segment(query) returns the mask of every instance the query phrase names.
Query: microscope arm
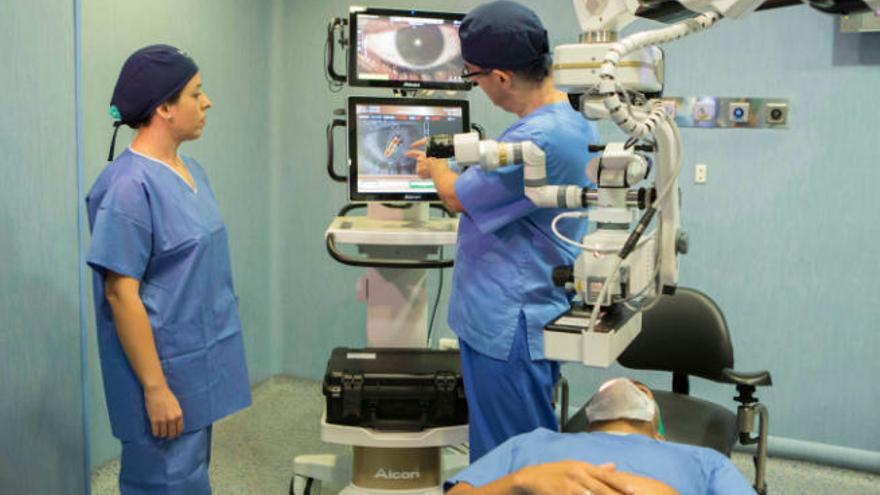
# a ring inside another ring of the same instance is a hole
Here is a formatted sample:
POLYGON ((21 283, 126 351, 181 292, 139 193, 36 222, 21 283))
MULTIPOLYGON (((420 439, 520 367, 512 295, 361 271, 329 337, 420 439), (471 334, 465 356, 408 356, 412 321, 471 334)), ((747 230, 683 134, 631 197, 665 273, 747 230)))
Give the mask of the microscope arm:
POLYGON ((611 0, 607 2, 595 2, 595 0, 573 0, 573 7, 584 35, 582 41, 599 39, 598 33, 609 32, 617 32, 639 18, 649 19, 665 23, 675 22, 701 13, 714 12, 726 18, 740 19, 755 11, 763 11, 808 4, 812 7, 825 13, 843 15, 871 11, 880 11, 880 0, 611 0))
POLYGON ((575 185, 548 185, 547 180, 545 154, 539 147, 530 141, 516 142, 500 142, 493 140, 481 140, 476 132, 448 135, 436 135, 429 138, 426 147, 426 156, 438 158, 454 158, 459 166, 478 166, 485 171, 493 171, 505 166, 523 164, 524 170, 524 193, 537 207, 554 208, 585 208, 587 190, 575 185))

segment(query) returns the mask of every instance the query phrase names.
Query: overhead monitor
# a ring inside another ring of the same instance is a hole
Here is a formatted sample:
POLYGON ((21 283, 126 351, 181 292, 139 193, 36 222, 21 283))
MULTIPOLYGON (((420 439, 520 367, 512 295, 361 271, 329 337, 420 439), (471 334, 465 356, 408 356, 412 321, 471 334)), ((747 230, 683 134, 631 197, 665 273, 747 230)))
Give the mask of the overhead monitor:
POLYGON ((371 9, 353 8, 350 14, 349 85, 361 86, 424 89, 468 90, 472 86, 461 78, 464 67, 458 33, 463 14, 428 12, 409 10, 371 9))
POLYGON ((355 201, 415 202, 439 200, 432 180, 419 178, 416 172, 416 160, 404 155, 415 141, 430 135, 468 132, 470 126, 468 102, 463 100, 408 99, 395 98, 350 97, 348 101, 348 149, 350 167, 349 174, 350 200, 355 201))

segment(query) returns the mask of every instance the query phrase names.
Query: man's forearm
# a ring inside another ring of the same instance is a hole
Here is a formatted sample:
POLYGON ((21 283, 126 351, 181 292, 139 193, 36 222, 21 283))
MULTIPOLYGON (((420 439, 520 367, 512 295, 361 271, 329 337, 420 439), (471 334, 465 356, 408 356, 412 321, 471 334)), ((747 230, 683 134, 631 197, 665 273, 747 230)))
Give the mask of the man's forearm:
POLYGON ((459 175, 449 168, 445 160, 438 160, 431 165, 430 172, 439 196, 441 200, 450 210, 457 212, 462 212, 463 208, 455 192, 455 182, 459 175))

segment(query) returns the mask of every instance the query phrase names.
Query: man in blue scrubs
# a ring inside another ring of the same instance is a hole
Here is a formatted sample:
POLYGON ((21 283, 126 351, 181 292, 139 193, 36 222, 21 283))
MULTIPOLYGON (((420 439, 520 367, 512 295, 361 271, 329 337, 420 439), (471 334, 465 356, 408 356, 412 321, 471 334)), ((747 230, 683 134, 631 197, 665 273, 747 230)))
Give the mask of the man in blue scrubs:
POLYGON ((754 495, 754 491, 743 476, 727 457, 711 449, 663 441, 658 431, 659 415, 652 395, 647 387, 622 378, 605 382, 588 404, 586 412, 590 420, 590 433, 561 433, 541 428, 512 438, 458 474, 446 484, 448 495, 477 495, 481 493, 525 493, 541 494, 574 493, 611 494, 626 493, 625 484, 636 493, 666 494, 670 489, 682 495, 754 495))
POLYGON ((132 144, 102 171, 86 198, 92 239, 86 260, 93 270, 93 288, 102 373, 112 432, 122 443, 119 484, 122 495, 210 495, 209 470, 212 422, 250 405, 251 399, 237 303, 232 281, 226 229, 205 172, 194 159, 177 154, 181 142, 200 138, 211 102, 201 87, 201 77, 194 61, 180 50, 166 45, 152 45, 135 52, 124 64, 112 97, 111 115, 117 120, 115 127, 125 124, 138 130, 132 144))
MULTIPOLYGON (((488 173, 474 166, 460 174, 450 169, 446 160, 427 159, 422 152, 410 151, 408 155, 418 159, 417 168, 421 177, 431 177, 445 205, 463 214, 459 225, 457 250, 449 312, 449 324, 459 337, 465 388, 469 406, 470 450, 472 462, 512 436, 538 428, 559 429, 552 405, 552 389, 559 374, 559 364, 544 359, 542 331, 544 325, 570 306, 564 291, 554 286, 551 277, 554 266, 573 264, 578 249, 561 242, 551 231, 551 220, 561 210, 537 208, 524 194, 523 166, 519 164, 488 173)), ((496 1, 476 7, 463 20, 459 32, 467 78, 479 86, 495 105, 520 117, 497 139, 508 142, 532 141, 546 153, 548 183, 588 186, 585 169, 591 157, 587 146, 596 139, 596 129, 571 107, 566 94, 555 89, 549 72, 550 62, 548 34, 534 12, 512 1, 496 1)), ((560 226, 568 238, 581 238, 586 228, 585 223, 572 221, 560 226)))

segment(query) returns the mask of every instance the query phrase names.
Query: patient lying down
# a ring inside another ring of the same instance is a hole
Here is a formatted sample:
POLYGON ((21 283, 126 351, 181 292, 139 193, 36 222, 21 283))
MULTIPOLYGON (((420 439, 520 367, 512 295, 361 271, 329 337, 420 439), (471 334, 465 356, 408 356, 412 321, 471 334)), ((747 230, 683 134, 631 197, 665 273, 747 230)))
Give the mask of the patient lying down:
POLYGON ((586 411, 590 424, 588 433, 560 433, 541 428, 512 438, 466 468, 446 484, 447 495, 532 494, 548 495, 668 495, 754 495, 754 491, 729 459, 710 449, 665 441, 658 430, 660 423, 659 413, 650 390, 643 385, 620 377, 603 384, 589 402, 586 411))

